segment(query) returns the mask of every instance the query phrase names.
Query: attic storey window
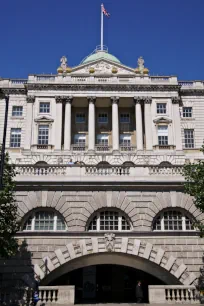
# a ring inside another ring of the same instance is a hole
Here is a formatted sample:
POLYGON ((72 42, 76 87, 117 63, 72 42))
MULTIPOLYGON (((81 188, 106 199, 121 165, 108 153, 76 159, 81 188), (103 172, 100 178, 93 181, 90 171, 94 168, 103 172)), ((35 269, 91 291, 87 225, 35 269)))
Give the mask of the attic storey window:
POLYGON ((166 103, 157 103, 157 114, 166 114, 166 103))

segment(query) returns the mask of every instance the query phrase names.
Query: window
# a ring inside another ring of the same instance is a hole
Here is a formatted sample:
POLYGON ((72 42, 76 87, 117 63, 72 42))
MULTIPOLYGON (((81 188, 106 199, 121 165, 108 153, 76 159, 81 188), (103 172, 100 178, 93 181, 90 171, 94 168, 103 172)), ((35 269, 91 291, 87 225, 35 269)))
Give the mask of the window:
POLYGON ((21 117, 23 114, 23 107, 21 106, 13 106, 12 109, 12 116, 15 117, 21 117))
POLYGON ((83 113, 77 113, 76 116, 75 121, 76 119, 76 123, 85 123, 85 114, 83 113))
POLYGON ((30 216, 23 226, 23 230, 28 231, 62 231, 66 230, 66 227, 64 222, 62 218, 57 214, 53 212, 47 211, 38 211, 30 216))
POLYGON ((41 145, 48 145, 49 135, 49 125, 39 125, 38 130, 38 144, 41 145))
POLYGON ((11 128, 10 141, 10 147, 17 148, 19 148, 21 145, 21 128, 11 128))
POLYGON ((97 213, 90 222, 88 228, 89 231, 129 231, 131 228, 130 224, 126 217, 121 213, 118 211, 106 210, 108 211, 102 211, 97 213))
POLYGON ((100 134, 98 135, 97 136, 97 144, 100 145, 107 145, 108 147, 108 134, 100 134))
POLYGON ((192 107, 183 107, 183 117, 186 118, 191 118, 192 116, 192 107))
POLYGON ((159 146, 164 146, 168 145, 168 126, 164 125, 160 125, 159 127, 158 125, 158 142, 159 146))
POLYGON ((127 146, 127 147, 131 146, 131 135, 129 134, 121 134, 120 137, 120 145, 123 146, 127 146))
POLYGON ((85 146, 86 140, 86 135, 84 134, 77 134, 75 135, 74 136, 74 144, 81 145, 81 146, 85 146))
POLYGON ((157 114, 166 114, 166 103, 157 103, 157 114))
POLYGON ((120 114, 120 123, 130 123, 130 114, 128 113, 122 113, 124 114, 120 114))
POLYGON ((50 102, 40 102, 40 106, 39 111, 41 113, 50 113, 50 102))
POLYGON ((155 219, 153 226, 153 230, 162 231, 177 231, 194 230, 193 223, 191 219, 185 214, 180 211, 176 210, 168 210, 163 212, 155 219))
POLYGON ((192 129, 184 129, 184 144, 185 148, 194 148, 194 130, 192 129))
POLYGON ((98 123, 108 123, 108 114, 106 113, 99 113, 98 116, 98 123))

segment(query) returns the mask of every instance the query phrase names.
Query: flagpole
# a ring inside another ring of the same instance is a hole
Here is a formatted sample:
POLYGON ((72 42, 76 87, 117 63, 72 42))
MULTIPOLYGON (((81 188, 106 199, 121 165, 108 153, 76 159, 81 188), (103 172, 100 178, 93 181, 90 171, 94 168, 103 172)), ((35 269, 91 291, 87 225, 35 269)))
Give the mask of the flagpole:
POLYGON ((103 4, 101 4, 101 51, 103 51, 103 12, 102 7, 103 9, 103 4))

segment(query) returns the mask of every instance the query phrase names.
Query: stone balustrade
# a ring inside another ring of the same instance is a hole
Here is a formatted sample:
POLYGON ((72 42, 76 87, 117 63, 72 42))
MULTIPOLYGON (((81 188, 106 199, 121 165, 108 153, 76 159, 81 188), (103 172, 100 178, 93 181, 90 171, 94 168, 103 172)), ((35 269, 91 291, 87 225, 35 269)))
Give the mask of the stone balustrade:
POLYGON ((150 166, 149 169, 149 175, 163 175, 167 176, 172 175, 182 175, 182 166, 171 166, 167 167, 155 166, 150 166))
POLYGON ((162 305, 171 304, 199 304, 198 293, 195 287, 193 286, 173 285, 162 285, 156 286, 150 285, 148 289, 149 289, 149 303, 156 304, 164 304, 162 305))
POLYGON ((104 180, 117 180, 117 177, 124 176, 124 179, 130 181, 143 181, 151 180, 155 177, 156 178, 159 176, 161 180, 165 181, 171 179, 172 181, 172 175, 176 181, 183 181, 184 179, 182 175, 182 166, 170 166, 166 167, 150 165, 132 165, 131 163, 127 165, 112 165, 107 163, 103 163, 96 165, 88 165, 79 161, 74 164, 50 165, 16 165, 16 177, 17 181, 44 180, 54 181, 59 180, 66 177, 66 181, 71 181, 76 180, 82 176, 84 181, 89 180, 90 176, 94 176, 94 180, 100 179, 104 176, 104 180))
MULTIPOLYGON (((70 304, 74 305, 75 299, 75 286, 40 286, 39 289, 39 295, 40 303, 46 304, 47 303, 55 305, 70 304)), ((11 290, 1 289, 0 294, 0 305, 6 305, 4 306, 15 305, 32 305, 33 294, 33 290, 29 288, 23 288, 25 289, 15 290, 11 290)))

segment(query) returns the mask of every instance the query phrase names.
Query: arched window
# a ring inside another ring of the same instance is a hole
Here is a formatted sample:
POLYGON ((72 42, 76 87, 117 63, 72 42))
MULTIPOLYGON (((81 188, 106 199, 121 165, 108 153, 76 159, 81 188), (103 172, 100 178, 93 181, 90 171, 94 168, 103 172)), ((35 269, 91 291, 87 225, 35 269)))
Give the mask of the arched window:
POLYGON ((88 226, 88 231, 127 231, 131 230, 130 222, 127 219, 121 212, 113 210, 105 210, 103 211, 99 211, 91 220, 88 226))
POLYGON ((184 231, 195 230, 193 226, 193 222, 189 216, 181 211, 174 209, 172 210, 167 210, 162 212, 158 215, 154 221, 153 226, 153 230, 158 231, 184 231))
POLYGON ((34 212, 27 220, 24 224, 23 229, 25 231, 62 231, 66 230, 66 226, 64 220, 56 213, 52 211, 45 210, 39 210, 41 211, 34 212))

